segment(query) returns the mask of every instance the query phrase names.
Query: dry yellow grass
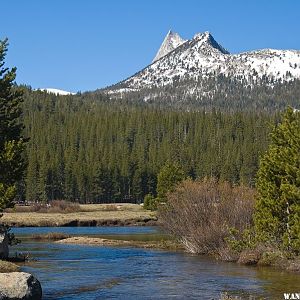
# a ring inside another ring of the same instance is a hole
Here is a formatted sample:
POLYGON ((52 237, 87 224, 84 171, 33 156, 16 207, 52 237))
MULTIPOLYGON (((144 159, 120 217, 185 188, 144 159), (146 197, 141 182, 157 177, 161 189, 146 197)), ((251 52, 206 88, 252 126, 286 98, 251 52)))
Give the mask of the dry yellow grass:
POLYGON ((145 211, 141 205, 128 203, 117 203, 113 204, 88 204, 80 205, 81 210, 87 212, 94 211, 92 212, 99 211, 128 211, 141 212, 145 212, 145 211))
POLYGON ((129 225, 141 222, 141 223, 156 219, 156 215, 151 212, 143 209, 140 205, 134 204, 114 204, 110 207, 106 204, 90 204, 86 205, 81 205, 82 210, 81 212, 65 213, 50 213, 28 212, 14 212, 4 213, 0 221, 12 226, 68 226, 89 225, 93 226, 100 225, 129 225))

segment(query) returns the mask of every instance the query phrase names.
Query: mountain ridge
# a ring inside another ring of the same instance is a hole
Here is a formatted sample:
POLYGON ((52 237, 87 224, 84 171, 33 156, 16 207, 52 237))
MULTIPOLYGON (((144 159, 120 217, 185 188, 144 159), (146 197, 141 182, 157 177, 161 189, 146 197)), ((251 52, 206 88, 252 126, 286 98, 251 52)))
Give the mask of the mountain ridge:
MULTIPOLYGON (((195 94, 195 84, 197 85, 206 79, 221 76, 232 78, 239 81, 246 87, 261 84, 267 84, 271 86, 279 82, 289 81, 300 78, 300 50, 284 50, 270 49, 254 50, 237 54, 231 54, 213 38, 212 34, 207 31, 206 32, 197 34, 191 39, 184 42, 178 46, 133 75, 118 83, 102 90, 107 93, 116 97, 125 93, 132 92, 138 92, 144 89, 155 88, 162 88, 176 84, 177 85, 184 81, 191 80, 191 86, 187 88, 186 93, 190 95, 195 94)), ((201 97, 201 90, 197 89, 197 95, 201 97)))

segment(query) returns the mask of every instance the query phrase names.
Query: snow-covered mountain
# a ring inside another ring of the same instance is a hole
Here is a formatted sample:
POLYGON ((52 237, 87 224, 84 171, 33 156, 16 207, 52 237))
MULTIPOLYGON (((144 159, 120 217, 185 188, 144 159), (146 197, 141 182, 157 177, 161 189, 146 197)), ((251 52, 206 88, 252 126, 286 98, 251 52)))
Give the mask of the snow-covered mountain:
POLYGON ((154 89, 165 88, 169 86, 179 85, 184 82, 185 86, 185 93, 191 95, 197 94, 199 98, 204 88, 206 92, 213 93, 214 86, 210 87, 209 92, 201 83, 208 79, 222 77, 231 78, 241 83, 246 87, 252 87, 263 83, 272 86, 277 83, 294 80, 300 78, 300 50, 278 50, 268 49, 246 52, 238 54, 231 54, 219 44, 215 40, 209 32, 200 33, 195 35, 192 39, 185 41, 177 34, 169 31, 152 63, 148 66, 139 72, 125 80, 105 90, 110 94, 115 95, 131 92, 138 92, 145 89, 154 89))
POLYGON ((58 95, 74 95, 75 93, 70 92, 58 89, 50 88, 42 88, 44 89, 39 89, 37 90, 46 91, 48 93, 50 93, 58 95))
POLYGON ((178 34, 173 32, 170 29, 169 31, 165 38, 156 55, 152 62, 154 62, 158 60, 162 57, 166 55, 185 42, 185 40, 181 38, 178 34))

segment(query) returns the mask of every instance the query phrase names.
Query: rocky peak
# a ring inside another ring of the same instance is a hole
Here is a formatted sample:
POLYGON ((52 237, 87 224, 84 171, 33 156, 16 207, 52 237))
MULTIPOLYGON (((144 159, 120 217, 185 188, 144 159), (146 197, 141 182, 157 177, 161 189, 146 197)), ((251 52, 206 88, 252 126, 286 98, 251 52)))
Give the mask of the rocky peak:
POLYGON ((170 30, 169 30, 160 47, 155 57, 152 62, 154 62, 158 60, 162 57, 166 55, 172 51, 185 42, 185 40, 180 37, 179 34, 176 33, 170 30))
POLYGON ((216 41, 213 37, 210 32, 207 31, 203 33, 196 33, 192 40, 193 41, 197 42, 205 46, 209 46, 214 48, 224 54, 229 54, 229 52, 218 43, 216 41))

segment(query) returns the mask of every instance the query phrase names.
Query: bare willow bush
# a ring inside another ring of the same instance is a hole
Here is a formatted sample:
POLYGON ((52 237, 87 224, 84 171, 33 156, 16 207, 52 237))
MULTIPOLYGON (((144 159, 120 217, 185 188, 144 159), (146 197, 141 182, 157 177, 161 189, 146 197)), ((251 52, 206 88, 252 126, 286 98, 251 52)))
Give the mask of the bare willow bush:
POLYGON ((227 182, 218 182, 214 179, 206 179, 201 181, 186 180, 179 185, 174 192, 168 194, 167 198, 167 202, 159 207, 158 216, 163 227, 169 232, 178 238, 189 252, 205 254, 208 253, 215 253, 222 251, 226 248, 226 238, 229 234, 231 228, 236 228, 240 233, 251 225, 254 202, 254 190, 244 186, 233 186, 227 182))
POLYGON ((51 202, 50 207, 47 208, 47 212, 52 213, 67 213, 80 212, 81 210, 79 203, 62 200, 54 200, 52 201, 51 202))

